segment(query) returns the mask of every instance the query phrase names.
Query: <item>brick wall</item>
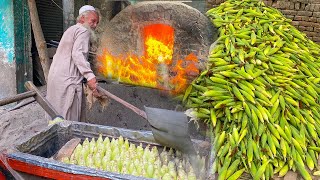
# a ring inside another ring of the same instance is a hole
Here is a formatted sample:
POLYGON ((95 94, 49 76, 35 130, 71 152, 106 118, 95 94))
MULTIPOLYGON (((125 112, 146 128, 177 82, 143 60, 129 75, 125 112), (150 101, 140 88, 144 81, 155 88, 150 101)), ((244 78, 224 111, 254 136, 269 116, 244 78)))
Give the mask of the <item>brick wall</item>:
MULTIPOLYGON (((305 33, 309 38, 315 42, 320 43, 320 0, 263 0, 267 6, 271 6, 279 10, 288 18, 293 19, 292 24, 300 30, 300 31, 305 33)), ((216 6, 217 6, 226 0, 207 0, 207 8, 208 10, 216 6)))

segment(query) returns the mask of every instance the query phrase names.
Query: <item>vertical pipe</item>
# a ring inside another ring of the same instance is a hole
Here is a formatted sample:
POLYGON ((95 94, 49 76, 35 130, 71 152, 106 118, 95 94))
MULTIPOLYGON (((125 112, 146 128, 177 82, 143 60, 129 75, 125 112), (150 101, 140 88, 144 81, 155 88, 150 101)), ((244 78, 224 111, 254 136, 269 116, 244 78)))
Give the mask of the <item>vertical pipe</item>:
POLYGON ((63 0, 63 23, 64 21, 63 27, 64 31, 68 28, 74 24, 75 24, 74 9, 74 0, 63 0))

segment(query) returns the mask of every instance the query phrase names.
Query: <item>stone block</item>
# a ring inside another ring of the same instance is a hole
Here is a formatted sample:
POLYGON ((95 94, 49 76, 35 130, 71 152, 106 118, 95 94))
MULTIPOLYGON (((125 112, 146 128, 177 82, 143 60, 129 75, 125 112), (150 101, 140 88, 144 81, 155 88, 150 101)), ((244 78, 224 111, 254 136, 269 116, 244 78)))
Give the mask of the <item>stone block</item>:
POLYGON ((314 27, 306 27, 306 30, 312 32, 314 31, 314 27))
POLYGON ((310 17, 306 16, 302 16, 302 21, 309 21, 310 17))
POLYGON ((291 171, 287 172, 288 173, 284 176, 284 180, 296 180, 298 176, 298 174, 294 172, 291 171))
POLYGON ((295 4, 295 10, 299 10, 300 8, 300 4, 301 3, 297 2, 295 4))
POLYGON ((309 11, 298 11, 297 14, 299 16, 312 16, 313 13, 309 11))
POLYGON ((318 42, 320 42, 320 37, 313 37, 313 41, 318 42))
POLYGON ((297 13, 297 11, 293 10, 282 10, 281 12, 286 15, 296 15, 297 13))
POLYGON ((315 17, 320 18, 320 12, 313 12, 312 16, 315 17))
POLYGON ((310 11, 311 5, 309 4, 307 4, 304 9, 304 11, 310 11))
POLYGON ((272 7, 278 9, 279 9, 279 5, 278 0, 276 3, 272 3, 272 7))
POLYGON ((299 21, 293 21, 290 23, 294 26, 298 26, 299 25, 299 21))
POLYGON ((226 1, 224 0, 219 0, 218 3, 219 4, 223 3, 224 2, 226 1))
POLYGON ((314 23, 313 21, 313 27, 315 27, 320 28, 320 23, 314 23))
POLYGON ((307 31, 303 31, 303 33, 304 33, 309 37, 316 37, 318 34, 319 33, 307 31))
POLYGON ((316 27, 320 27, 320 24, 318 23, 309 22, 305 21, 300 21, 299 24, 300 26, 304 26, 309 27, 307 26, 316 27))
MULTIPOLYGON (((314 32, 316 32, 320 33, 320 28, 315 27, 314 30, 314 32)), ((319 36, 320 36, 320 35, 319 34, 319 36)))
POLYGON ((272 6, 272 1, 264 1, 265 5, 268 6, 272 6))
POLYGON ((296 16, 295 15, 294 20, 298 21, 302 21, 302 16, 296 16))
POLYGON ((286 18, 290 19, 294 19, 295 16, 291 15, 285 15, 286 18))
POLYGON ((294 10, 295 6, 296 5, 292 2, 289 3, 289 8, 290 10, 294 10))
POLYGON ((317 22, 317 18, 315 17, 310 17, 309 20, 311 22, 315 22, 316 23, 317 22))
MULTIPOLYGON (((312 4, 313 8, 314 7, 313 11, 316 12, 320 12, 320 4, 312 4)), ((320 3, 320 2, 319 1, 319 3, 320 3)))
POLYGON ((298 26, 298 29, 301 31, 305 31, 306 29, 306 27, 304 26, 298 26))
POLYGON ((275 5, 276 8, 279 9, 285 9, 285 5, 286 4, 282 3, 282 1, 275 1, 277 2, 272 4, 275 5))
POLYGON ((290 5, 288 2, 282 1, 277 1, 278 7, 280 9, 288 9, 290 5))

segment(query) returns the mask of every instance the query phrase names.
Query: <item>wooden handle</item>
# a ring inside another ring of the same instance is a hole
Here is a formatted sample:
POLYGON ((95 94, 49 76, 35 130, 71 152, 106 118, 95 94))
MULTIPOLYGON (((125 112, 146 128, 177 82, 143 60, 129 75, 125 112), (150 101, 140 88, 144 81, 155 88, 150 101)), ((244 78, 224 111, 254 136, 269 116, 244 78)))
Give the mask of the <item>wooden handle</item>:
POLYGON ((51 118, 53 118, 59 115, 58 113, 48 101, 43 97, 41 93, 31 81, 27 81, 25 84, 26 89, 31 90, 29 91, 33 91, 37 94, 34 97, 35 99, 45 111, 49 114, 51 118))
POLYGON ((5 98, 0 100, 0 106, 1 106, 15 102, 31 97, 35 96, 36 94, 36 92, 34 91, 29 91, 19 94, 16 95, 11 97, 5 98))
POLYGON ((147 119, 146 113, 133 105, 127 102, 116 96, 104 89, 99 86, 97 86, 97 89, 99 93, 103 93, 102 94, 107 96, 123 105, 131 110, 137 114, 145 119, 147 119))
POLYGON ((52 159, 56 160, 61 161, 66 157, 70 157, 72 154, 74 150, 81 141, 81 139, 79 138, 74 138, 70 140, 55 154, 55 155, 50 158, 51 159, 52 159))

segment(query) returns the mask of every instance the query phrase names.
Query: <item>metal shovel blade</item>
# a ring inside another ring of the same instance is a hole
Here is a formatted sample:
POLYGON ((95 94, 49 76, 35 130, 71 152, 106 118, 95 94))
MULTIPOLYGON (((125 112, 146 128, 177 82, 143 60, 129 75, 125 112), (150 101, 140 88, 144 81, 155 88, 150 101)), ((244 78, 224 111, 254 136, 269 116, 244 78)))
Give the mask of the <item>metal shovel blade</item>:
POLYGON ((189 135, 188 130, 188 120, 186 116, 183 112, 178 112, 164 109, 152 108, 145 106, 145 111, 143 111, 129 103, 116 96, 104 89, 98 86, 97 88, 99 92, 106 96, 107 96, 123 105, 148 121, 151 127, 153 135, 155 139, 159 144, 177 149, 184 153, 195 154, 195 150, 192 142, 189 135))
POLYGON ((184 153, 191 154, 195 154, 195 150, 192 142, 189 135, 188 130, 188 120, 186 116, 183 112, 178 112, 170 110, 162 109, 148 107, 144 106, 147 117, 147 119, 152 128, 152 132, 154 137, 156 141, 165 146, 171 147, 179 150, 184 153))

